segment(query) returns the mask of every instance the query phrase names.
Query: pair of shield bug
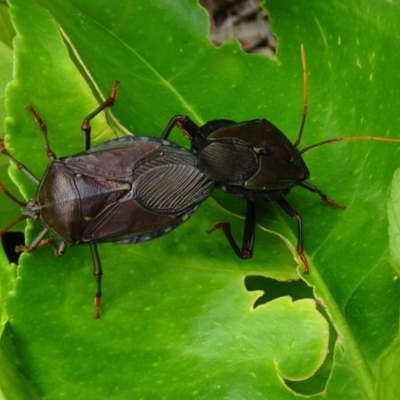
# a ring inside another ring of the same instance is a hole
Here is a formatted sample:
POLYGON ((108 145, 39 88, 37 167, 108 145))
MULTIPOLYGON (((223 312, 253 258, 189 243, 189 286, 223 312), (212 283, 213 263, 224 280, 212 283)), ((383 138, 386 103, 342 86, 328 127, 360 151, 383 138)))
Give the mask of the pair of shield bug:
POLYGON ((238 246, 232 235, 229 222, 217 222, 209 232, 221 228, 234 251, 241 258, 252 258, 255 236, 256 215, 255 201, 275 201, 291 217, 297 220, 298 230, 297 252, 304 265, 304 271, 308 274, 308 266, 303 247, 302 219, 284 198, 295 185, 316 193, 327 203, 341 208, 345 207, 329 198, 316 187, 306 182, 310 173, 302 157, 305 151, 324 144, 344 140, 377 140, 399 142, 398 139, 363 136, 330 139, 299 150, 296 146, 300 143, 307 112, 307 74, 304 50, 301 46, 304 92, 303 115, 298 138, 293 144, 279 129, 266 119, 238 122, 223 119, 210 121, 199 128, 188 116, 178 115, 173 117, 165 129, 161 138, 129 136, 106 142, 90 149, 90 120, 103 110, 114 103, 117 91, 115 81, 110 97, 85 118, 81 127, 84 135, 84 151, 78 154, 57 159, 48 142, 46 125, 31 105, 29 108, 44 135, 46 152, 50 160, 42 180, 38 179, 22 164, 14 158, 0 141, 0 151, 38 186, 36 197, 25 203, 16 199, 0 184, 0 189, 22 208, 22 216, 1 231, 0 235, 21 220, 28 218, 41 221, 44 228, 28 246, 18 246, 17 251, 31 252, 35 249, 49 244, 54 247, 57 255, 62 255, 67 245, 89 244, 91 250, 97 287, 95 298, 95 317, 99 317, 102 269, 96 243, 107 242, 130 244, 151 240, 170 232, 190 217, 201 202, 207 198, 216 187, 245 200, 247 205, 242 246, 238 246), (168 136, 177 124, 191 140, 191 151, 167 141, 168 136), (61 241, 57 247, 53 238, 44 239, 48 231, 61 241))

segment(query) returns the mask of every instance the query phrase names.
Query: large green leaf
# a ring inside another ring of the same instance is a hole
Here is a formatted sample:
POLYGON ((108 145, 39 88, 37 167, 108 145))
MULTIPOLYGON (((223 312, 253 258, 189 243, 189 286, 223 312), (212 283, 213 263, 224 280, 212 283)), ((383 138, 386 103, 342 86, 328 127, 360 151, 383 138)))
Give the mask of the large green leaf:
MULTIPOLYGON (((170 234, 158 240, 134 246, 100 245, 99 249, 105 271, 102 319, 92 320, 94 284, 88 247, 68 248, 63 259, 55 259, 50 248, 22 256, 13 290, 8 287, 3 291, 20 370, 34 384, 40 394, 49 398, 249 398, 293 399, 299 394, 315 394, 315 398, 344 399, 396 398, 395 386, 386 383, 390 374, 398 374, 398 358, 388 354, 398 336, 399 285, 395 271, 388 262, 388 238, 385 208, 392 176, 398 165, 399 146, 392 143, 359 142, 327 145, 304 154, 315 185, 348 208, 344 211, 329 207, 312 194, 296 188, 287 199, 304 218, 306 254, 310 264, 310 275, 301 278, 314 288, 315 297, 322 306, 317 308, 304 282, 281 283, 299 276, 292 255, 296 240, 296 224, 271 203, 258 206, 258 226, 254 259, 244 261, 236 258, 220 231, 208 236, 204 232, 218 220, 230 220, 238 238, 243 230, 243 201, 218 194, 206 201, 189 221, 170 234), (253 306, 264 291, 264 305, 253 306)), ((300 58, 300 42, 306 47, 310 86, 308 119, 302 146, 332 137, 366 134, 397 137, 399 88, 398 65, 397 4, 364 1, 309 4, 267 3, 279 45, 277 60, 244 54, 233 41, 217 49, 209 44, 206 12, 193 1, 148 2, 98 2, 9 0, 12 19, 16 30, 14 79, 7 91, 6 145, 15 157, 24 161, 35 175, 42 177, 47 162, 40 130, 24 107, 31 102, 47 123, 51 146, 60 157, 81 150, 80 121, 107 95, 115 78, 121 81, 113 113, 122 124, 136 134, 160 135, 169 118, 175 114, 188 114, 199 123, 218 118, 241 120, 263 117, 270 119, 294 140, 298 131, 302 105, 302 74, 300 58), (66 49, 59 28, 75 53, 66 49), (85 66, 77 68, 77 59, 85 66)), ((103 116, 92 123, 95 143, 114 136, 103 116)), ((11 173, 26 198, 33 196, 36 188, 13 166, 11 173)), ((41 228, 29 226, 28 243, 41 228)), ((2 273, 10 283, 13 271, 6 265, 2 273)), ((170 139, 185 144, 185 139, 177 132, 170 139)))
MULTIPOLYGON (((5 107, 5 86, 12 78, 13 55, 11 42, 13 34, 13 31, 10 19, 8 15, 8 8, 5 2, 0 2, 0 121, 4 121, 6 116, 5 107)), ((19 214, 19 210, 15 208, 13 203, 4 201, 2 204, 0 216, 0 227, 4 226, 9 222, 11 218, 16 218, 19 214), (6 214, 6 218, 2 217, 6 214)), ((7 171, 9 164, 5 157, 0 157, 0 174, 2 178, 1 182, 9 188, 11 181, 7 174, 7 171)), ((3 125, 0 128, 0 137, 4 137, 3 125)), ((16 194, 16 189, 12 191, 16 194)))

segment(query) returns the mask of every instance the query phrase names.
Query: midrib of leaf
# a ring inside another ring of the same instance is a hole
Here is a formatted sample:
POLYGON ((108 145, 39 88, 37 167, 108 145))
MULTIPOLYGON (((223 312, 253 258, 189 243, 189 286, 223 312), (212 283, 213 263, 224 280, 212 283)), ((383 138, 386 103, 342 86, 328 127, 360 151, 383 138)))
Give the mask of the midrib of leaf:
MULTIPOLYGON (((312 268, 312 285, 304 275, 301 270, 301 265, 299 272, 311 286, 318 288, 318 290, 314 289, 315 298, 320 301, 324 307, 338 334, 338 340, 342 343, 350 361, 353 365, 355 374, 358 376, 360 385, 365 393, 367 399, 371 400, 375 400, 374 379, 372 373, 353 333, 348 325, 345 317, 341 309, 338 305, 318 271, 318 268, 314 265, 310 265, 310 271, 312 268)), ((340 345, 338 341, 336 345, 340 345)))

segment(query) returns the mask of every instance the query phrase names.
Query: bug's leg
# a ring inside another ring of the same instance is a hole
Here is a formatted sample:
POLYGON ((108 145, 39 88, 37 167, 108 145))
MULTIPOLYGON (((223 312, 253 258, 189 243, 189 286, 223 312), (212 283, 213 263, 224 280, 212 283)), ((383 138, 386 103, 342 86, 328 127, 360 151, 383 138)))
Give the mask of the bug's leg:
POLYGON ((298 185, 314 193, 316 193, 320 196, 322 200, 330 205, 340 207, 338 208, 345 209, 345 206, 339 203, 338 203, 331 199, 327 197, 327 195, 321 192, 317 187, 306 182, 302 182, 298 185))
POLYGON ((244 231, 241 251, 235 241, 231 232, 230 223, 224 222, 219 222, 214 225, 212 229, 208 230, 207 233, 210 234, 217 229, 222 229, 227 239, 237 256, 243 259, 251 258, 253 254, 253 250, 255 237, 256 215, 255 217, 255 202, 247 200, 247 207, 246 214, 244 231))
POLYGON ((44 138, 45 144, 45 149, 47 156, 50 160, 54 160, 56 159, 56 155, 55 154, 50 147, 49 144, 47 132, 47 127, 40 116, 35 110, 32 105, 28 105, 26 109, 32 113, 35 120, 39 126, 44 138))
POLYGON ((50 238, 44 240, 43 238, 49 230, 45 227, 34 239, 30 245, 24 245, 16 246, 15 250, 17 253, 24 252, 28 253, 32 252, 38 248, 44 247, 49 245, 52 246, 55 252, 55 256, 62 256, 65 250, 65 246, 66 246, 64 242, 60 242, 59 246, 56 245, 54 239, 50 238))
POLYGON ((92 119, 102 111, 107 108, 112 106, 114 104, 117 93, 117 86, 120 82, 116 80, 113 83, 112 89, 109 97, 102 103, 91 113, 85 117, 82 123, 81 127, 83 134, 83 140, 84 150, 90 149, 90 137, 91 131, 90 120, 92 119))
POLYGON ((15 251, 17 253, 25 252, 26 253, 30 253, 32 252, 38 248, 44 247, 48 245, 52 246, 55 251, 55 254, 58 255, 57 252, 57 247, 54 242, 54 239, 50 238, 46 239, 41 240, 37 243, 29 245, 20 245, 16 246, 15 251))
POLYGON ((304 273, 308 274, 309 272, 308 263, 303 250, 303 238, 302 221, 301 217, 290 205, 285 199, 286 198, 282 197, 276 201, 286 213, 292 218, 296 219, 298 224, 298 228, 297 239, 298 239, 297 246, 297 252, 301 260, 304 265, 304 273))
MULTIPOLYGON (((8 158, 11 162, 15 164, 20 171, 32 181, 36 184, 39 185, 40 181, 26 168, 26 166, 14 158, 8 151, 5 146, 4 141, 3 139, 0 139, 0 153, 1 153, 8 158)), ((7 196, 7 191, 2 189, 2 190, 7 196)), ((19 201, 16 201, 17 203, 21 205, 19 201)), ((3 187, 5 190, 4 186, 3 187)), ((24 205, 26 204, 25 202, 24 205)))
POLYGON ((17 252, 28 252, 28 253, 33 251, 38 247, 42 247, 46 245, 50 244, 54 242, 53 239, 43 239, 46 234, 48 231, 47 227, 46 229, 45 227, 34 239, 30 245, 26 246, 17 246, 15 250, 17 252), (40 246, 38 245, 41 244, 40 246))
POLYGON ((198 129, 198 126, 192 121, 191 121, 189 117, 184 115, 175 115, 168 123, 161 136, 161 140, 162 139, 168 140, 169 135, 174 127, 177 126, 182 129, 182 133, 189 138, 191 138, 191 137, 185 128, 189 125, 189 130, 192 129, 198 129))
POLYGON ((93 261, 94 273, 93 271, 97 284, 97 291, 95 295, 94 303, 95 309, 95 313, 94 318, 98 319, 99 317, 100 319, 100 308, 102 292, 101 287, 101 282, 103 273, 102 269, 99 255, 98 250, 96 244, 90 244, 91 252, 93 261))
MULTIPOLYGON (((90 149, 91 145, 91 141, 90 137, 91 131, 90 120, 92 119, 102 111, 107 108, 112 106, 114 104, 117 93, 117 86, 120 82, 116 80, 113 84, 110 96, 91 113, 85 117, 82 123, 81 127, 83 134, 83 144, 84 150, 90 149)), ((95 307, 95 318, 100 318, 100 306, 102 293, 101 288, 101 280, 103 272, 102 271, 100 259, 98 252, 97 245, 93 243, 90 245, 94 268, 94 275, 97 282, 97 291, 95 295, 94 305, 95 307)))
POLYGON ((65 246, 66 246, 64 242, 60 242, 60 246, 59 244, 58 248, 54 240, 55 239, 50 238, 46 239, 42 239, 37 243, 31 243, 33 244, 27 246, 25 245, 20 245, 15 247, 15 252, 18 253, 24 252, 28 253, 32 252, 38 248, 44 247, 49 245, 54 249, 54 253, 56 257, 62 256, 63 255, 65 250, 65 246))

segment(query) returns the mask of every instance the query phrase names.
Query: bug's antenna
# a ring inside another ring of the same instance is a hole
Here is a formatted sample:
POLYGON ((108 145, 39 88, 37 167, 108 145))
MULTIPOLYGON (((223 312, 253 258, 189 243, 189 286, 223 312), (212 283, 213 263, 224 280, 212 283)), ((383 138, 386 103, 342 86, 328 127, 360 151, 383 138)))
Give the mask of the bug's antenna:
POLYGON ((307 151, 313 148, 330 143, 334 142, 345 141, 371 141, 392 142, 400 142, 400 139, 392 138, 381 137, 369 136, 351 136, 349 137, 338 137, 325 140, 306 147, 300 150, 300 154, 304 154, 307 151))
POLYGON ((294 147, 297 147, 301 140, 304 127, 306 119, 308 103, 308 80, 306 63, 306 59, 304 46, 305 45, 301 44, 301 56, 303 72, 303 112, 301 124, 297 140, 293 143, 294 147))
MULTIPOLYGON (((2 229, 0 231, 0 237, 1 237, 15 225, 23 220, 28 218, 28 216, 26 215, 21 215, 2 229)), ((0 191, 1 191, 14 202, 20 206, 22 207, 26 206, 26 202, 22 202, 17 199, 6 189, 4 185, 0 182, 0 191)))
POLYGON ((1 237, 7 232, 14 226, 20 222, 28 218, 28 216, 26 215, 22 215, 18 217, 13 221, 7 225, 7 226, 0 230, 0 237, 1 237))

